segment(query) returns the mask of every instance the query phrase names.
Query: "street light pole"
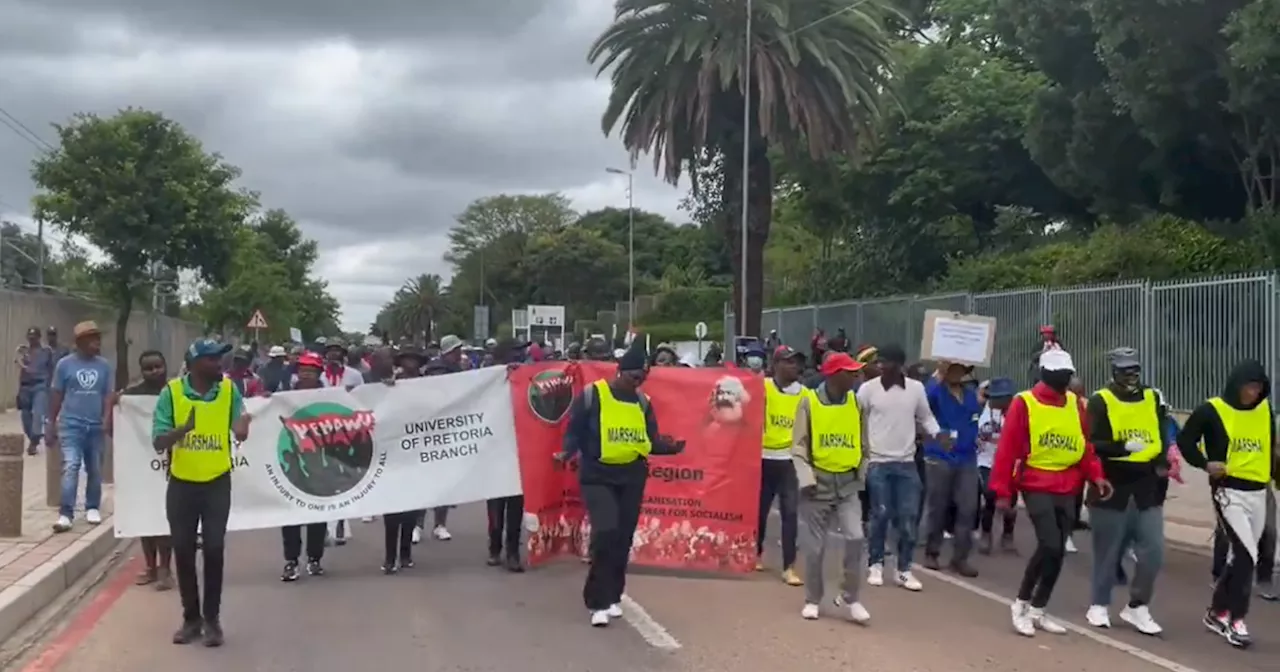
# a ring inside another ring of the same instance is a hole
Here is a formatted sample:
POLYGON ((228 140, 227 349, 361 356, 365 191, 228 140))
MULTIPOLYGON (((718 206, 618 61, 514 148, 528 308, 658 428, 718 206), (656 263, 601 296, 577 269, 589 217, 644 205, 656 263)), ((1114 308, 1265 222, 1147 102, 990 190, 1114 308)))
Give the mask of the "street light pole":
POLYGON ((741 205, 741 260, 739 336, 744 336, 747 327, 748 263, 747 259, 749 246, 748 227, 750 144, 752 65, 751 51, 752 47, 753 15, 752 0, 746 0, 746 29, 744 53, 743 92, 744 97, 743 114, 743 123, 741 205))
POLYGON ((606 172, 614 174, 626 175, 628 180, 628 254, 629 276, 628 311, 628 331, 634 328, 635 320, 635 297, 634 292, 635 286, 634 251, 634 218, 635 214, 634 203, 634 175, 632 171, 625 171, 615 168, 606 168, 606 172))

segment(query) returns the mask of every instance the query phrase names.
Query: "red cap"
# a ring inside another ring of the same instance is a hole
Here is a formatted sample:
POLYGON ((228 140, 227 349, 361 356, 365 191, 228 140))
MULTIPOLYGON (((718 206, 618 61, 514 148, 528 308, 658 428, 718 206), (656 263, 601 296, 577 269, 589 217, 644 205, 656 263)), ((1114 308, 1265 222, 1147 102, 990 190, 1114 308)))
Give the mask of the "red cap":
POLYGON ((1052 325, 1044 325, 1040 327, 1040 334, 1052 334, 1056 333, 1055 327, 1052 325))
POLYGON ((318 354, 311 352, 305 352, 298 357, 297 362, 297 366, 302 367, 311 367, 323 370, 325 366, 324 362, 318 354))
POLYGON ((855 372, 861 370, 864 365, 853 359, 849 354, 842 352, 833 352, 824 359, 820 368, 820 372, 825 376, 830 376, 842 371, 850 371, 855 372))

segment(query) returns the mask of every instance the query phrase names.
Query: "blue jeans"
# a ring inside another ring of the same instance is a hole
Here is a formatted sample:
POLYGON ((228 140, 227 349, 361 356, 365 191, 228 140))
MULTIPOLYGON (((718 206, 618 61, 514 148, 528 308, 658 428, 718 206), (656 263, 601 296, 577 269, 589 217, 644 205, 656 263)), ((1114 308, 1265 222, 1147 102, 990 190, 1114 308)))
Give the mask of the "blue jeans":
POLYGON ((80 471, 83 466, 86 475, 85 510, 99 509, 101 505, 102 480, 101 465, 103 455, 104 435, 101 427, 77 427, 59 426, 59 440, 63 461, 59 515, 71 518, 74 514, 78 488, 80 471))
POLYGON ((31 442, 38 442, 43 438, 48 404, 48 389, 44 382, 29 386, 25 385, 20 388, 20 393, 23 397, 21 419, 24 433, 31 442))
POLYGON ((911 567, 917 533, 917 520, 922 489, 920 478, 913 461, 874 463, 867 468, 866 483, 871 509, 868 540, 870 565, 880 565, 884 564, 886 535, 891 521, 896 529, 898 549, 897 554, 898 571, 908 571, 911 567))

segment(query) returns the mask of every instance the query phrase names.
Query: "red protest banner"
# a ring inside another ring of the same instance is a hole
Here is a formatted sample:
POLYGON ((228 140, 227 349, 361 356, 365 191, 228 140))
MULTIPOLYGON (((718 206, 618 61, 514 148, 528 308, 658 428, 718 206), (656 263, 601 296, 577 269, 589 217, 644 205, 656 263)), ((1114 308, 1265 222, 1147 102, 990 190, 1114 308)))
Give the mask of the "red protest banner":
MULTIPOLYGON (((644 385, 663 433, 687 442, 683 455, 652 458, 643 509, 632 552, 633 563, 671 568, 750 572, 755 562, 754 540, 757 523, 764 388, 760 378, 736 369, 654 368, 644 385)), ((560 450, 569 403, 585 385, 613 374, 613 365, 595 362, 553 363, 522 367, 511 374, 526 510, 538 517, 539 529, 528 541, 529 562, 535 565, 561 554, 584 555, 589 528, 579 496, 575 472, 557 467, 552 456, 560 450)))

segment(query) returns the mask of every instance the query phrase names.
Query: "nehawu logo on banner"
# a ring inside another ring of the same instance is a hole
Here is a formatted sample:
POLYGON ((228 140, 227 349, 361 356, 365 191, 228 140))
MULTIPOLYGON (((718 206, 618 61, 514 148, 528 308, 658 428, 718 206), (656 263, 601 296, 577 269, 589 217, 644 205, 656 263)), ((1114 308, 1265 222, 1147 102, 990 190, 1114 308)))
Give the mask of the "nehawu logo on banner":
POLYGON ((531 379, 527 394, 529 406, 535 417, 549 424, 556 424, 566 415, 573 399, 573 377, 563 370, 547 370, 537 374, 531 379))
POLYGON ((288 417, 281 417, 282 428, 277 443, 278 468, 290 485, 302 494, 320 498, 340 496, 352 491, 364 481, 374 463, 373 431, 375 423, 373 411, 354 410, 337 403, 323 402, 304 406, 288 417))

